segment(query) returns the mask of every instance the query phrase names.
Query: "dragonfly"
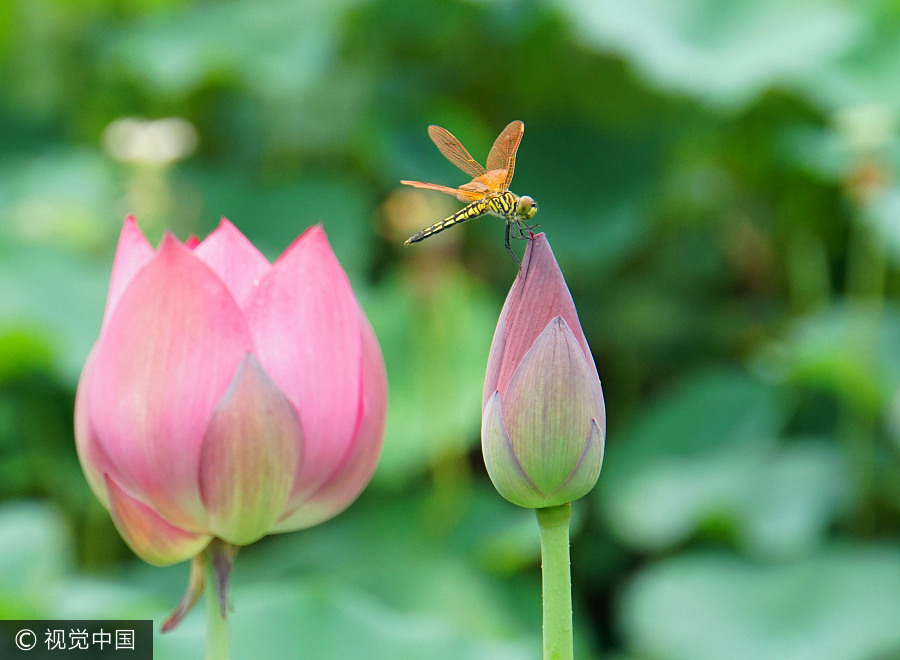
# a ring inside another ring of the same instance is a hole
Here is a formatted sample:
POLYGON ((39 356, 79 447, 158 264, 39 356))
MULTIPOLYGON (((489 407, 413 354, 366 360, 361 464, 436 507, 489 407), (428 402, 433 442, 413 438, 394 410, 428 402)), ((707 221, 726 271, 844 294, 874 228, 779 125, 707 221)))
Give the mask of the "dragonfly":
POLYGON ((535 229, 527 223, 538 212, 538 203, 530 196, 519 196, 508 190, 514 173, 516 154, 524 132, 524 122, 516 120, 508 124, 495 141, 488 155, 485 168, 481 166, 449 131, 436 125, 429 126, 428 134, 441 153, 453 164, 472 178, 470 182, 456 188, 423 182, 402 180, 400 184, 437 191, 452 195, 468 205, 452 215, 418 232, 405 241, 406 246, 423 240, 450 227, 488 214, 500 217, 506 221, 505 244, 507 250, 515 261, 520 263, 510 245, 511 228, 515 226, 521 239, 525 237, 525 230, 535 229))

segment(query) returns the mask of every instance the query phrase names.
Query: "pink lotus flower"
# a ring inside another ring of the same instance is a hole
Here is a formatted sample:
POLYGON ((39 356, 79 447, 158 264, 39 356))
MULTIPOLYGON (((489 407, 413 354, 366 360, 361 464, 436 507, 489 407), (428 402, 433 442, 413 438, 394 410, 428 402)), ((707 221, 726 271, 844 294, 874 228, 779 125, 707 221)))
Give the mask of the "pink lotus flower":
POLYGON ((100 335, 86 363, 78 386, 75 420, 77 450, 89 485, 110 513, 123 538, 139 557, 152 564, 167 565, 197 556, 215 538, 233 546, 247 545, 267 534, 305 528, 331 518, 346 508, 369 482, 380 454, 386 410, 386 378, 380 347, 320 226, 309 229, 272 265, 227 219, 202 242, 181 243, 168 232, 155 252, 130 217, 126 220, 119 241, 100 335))
POLYGON ((498 321, 489 357, 483 397, 482 447, 487 470, 498 492, 513 503, 530 508, 543 508, 565 504, 583 496, 593 488, 599 476, 603 456, 605 432, 605 406, 596 367, 580 325, 572 298, 545 236, 542 232, 529 240, 519 273, 509 293, 498 321))

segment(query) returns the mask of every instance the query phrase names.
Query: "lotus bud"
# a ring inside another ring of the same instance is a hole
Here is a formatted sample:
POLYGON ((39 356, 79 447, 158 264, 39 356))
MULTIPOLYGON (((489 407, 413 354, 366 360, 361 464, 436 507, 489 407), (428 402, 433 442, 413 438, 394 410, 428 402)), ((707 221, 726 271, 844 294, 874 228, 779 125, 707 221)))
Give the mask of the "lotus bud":
POLYGON ((510 290, 499 319, 489 355, 483 400, 482 447, 487 471, 497 491, 512 503, 529 508, 542 508, 566 504, 587 494, 597 482, 602 464, 605 434, 605 406, 595 364, 580 325, 571 295, 545 236, 542 232, 529 240, 519 273, 510 290))

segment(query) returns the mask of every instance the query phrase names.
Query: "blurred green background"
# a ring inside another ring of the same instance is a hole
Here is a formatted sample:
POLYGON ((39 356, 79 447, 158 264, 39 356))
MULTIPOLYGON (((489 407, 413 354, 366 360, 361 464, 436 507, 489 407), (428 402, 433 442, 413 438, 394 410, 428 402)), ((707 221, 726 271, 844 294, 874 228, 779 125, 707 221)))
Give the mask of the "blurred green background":
MULTIPOLYGON (((444 161, 425 134, 430 122, 449 127, 479 160, 510 119, 527 124, 512 190, 539 200, 541 222, 570 286, 603 383, 609 419, 605 464, 597 489, 575 505, 572 551, 577 657, 623 660, 886 660, 900 657, 900 187, 900 4, 891 1, 733 0, 272 0, 6 0, 0 4, 0 618, 165 618, 183 592, 188 567, 152 568, 133 558, 83 480, 72 443, 72 404, 79 371, 99 328, 115 242, 124 215, 133 212, 154 244, 167 226, 182 238, 209 233, 224 214, 273 259, 309 224, 322 223, 382 342, 392 389, 383 460, 371 486, 345 514, 315 529, 266 539, 240 553, 232 579, 234 657, 535 660, 541 651, 539 550, 534 515, 499 498, 486 477, 479 450, 481 387, 493 326, 516 269, 504 251, 501 220, 484 218, 404 250, 402 239, 459 207, 450 197, 399 187, 401 177, 460 186, 467 178, 444 161)), ((157 637, 157 658, 200 658, 205 625, 201 607, 172 634, 157 637)))

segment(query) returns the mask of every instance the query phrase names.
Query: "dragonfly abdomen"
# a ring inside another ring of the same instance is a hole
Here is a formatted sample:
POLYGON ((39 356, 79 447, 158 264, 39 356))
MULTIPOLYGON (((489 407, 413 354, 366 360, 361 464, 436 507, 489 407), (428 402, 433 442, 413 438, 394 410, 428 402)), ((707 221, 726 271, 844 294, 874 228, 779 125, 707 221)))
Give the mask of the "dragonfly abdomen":
POLYGON ((405 241, 405 245, 409 245, 413 243, 421 241, 436 233, 440 232, 449 227, 475 218, 483 215, 489 212, 495 212, 491 208, 491 200, 479 200, 470 204, 447 218, 428 227, 410 237, 405 241))

